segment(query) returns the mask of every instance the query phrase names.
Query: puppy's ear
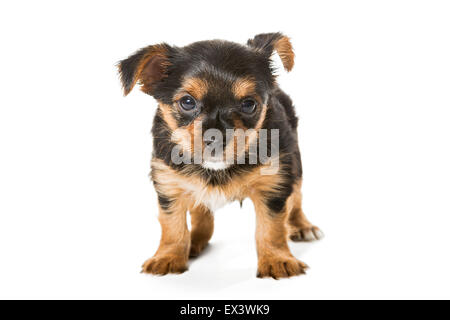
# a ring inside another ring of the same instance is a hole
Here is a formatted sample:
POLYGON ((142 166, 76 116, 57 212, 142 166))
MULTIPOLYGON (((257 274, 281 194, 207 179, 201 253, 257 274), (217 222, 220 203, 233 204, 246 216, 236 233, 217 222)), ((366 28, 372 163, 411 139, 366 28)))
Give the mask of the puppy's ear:
POLYGON ((291 71, 294 65, 294 58, 295 56, 292 45, 288 37, 280 33, 269 33, 265 34, 260 34, 251 39, 248 40, 247 45, 265 54, 269 57, 271 56, 274 50, 276 50, 281 59, 281 60, 286 71, 291 71))
POLYGON ((120 77, 124 91, 124 95, 128 95, 135 85, 137 83, 142 85, 141 90, 146 93, 152 95, 154 92, 155 85, 157 84, 167 76, 167 69, 170 64, 168 56, 170 48, 167 44, 159 44, 157 45, 152 45, 139 50, 127 58, 119 62, 118 66, 120 77))

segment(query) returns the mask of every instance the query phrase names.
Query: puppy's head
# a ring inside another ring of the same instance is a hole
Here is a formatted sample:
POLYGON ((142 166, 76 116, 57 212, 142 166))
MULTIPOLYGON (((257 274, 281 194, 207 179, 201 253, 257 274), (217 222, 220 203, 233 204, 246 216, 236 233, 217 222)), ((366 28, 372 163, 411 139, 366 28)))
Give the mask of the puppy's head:
MULTIPOLYGON (((163 120, 172 133, 171 140, 185 149, 193 150, 195 137, 199 138, 202 150, 210 148, 211 143, 221 143, 224 151, 228 148, 234 149, 227 136, 230 130, 261 129, 266 119, 268 99, 271 91, 275 85, 275 77, 271 57, 274 52, 278 53, 286 70, 290 71, 294 64, 294 55, 289 38, 279 33, 259 34, 244 45, 218 40, 197 42, 181 48, 162 44, 149 46, 138 51, 119 63, 119 71, 125 95, 129 93, 137 83, 142 91, 154 97, 159 103, 160 112, 163 120), (189 134, 181 134, 179 129, 183 129, 189 134)), ((222 169, 226 166, 222 160, 224 155, 214 151, 206 155, 202 161, 205 167, 218 162, 217 168, 222 169)), ((247 136, 245 151, 248 147, 251 137, 247 136)))

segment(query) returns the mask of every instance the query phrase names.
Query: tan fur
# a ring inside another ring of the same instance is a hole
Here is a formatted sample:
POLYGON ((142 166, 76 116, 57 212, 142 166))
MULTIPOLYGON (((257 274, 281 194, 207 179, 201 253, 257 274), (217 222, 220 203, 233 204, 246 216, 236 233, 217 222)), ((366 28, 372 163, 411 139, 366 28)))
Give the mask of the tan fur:
POLYGON ((239 130, 235 130, 233 140, 228 143, 225 148, 225 154, 234 154, 234 161, 236 161, 238 157, 244 154, 244 152, 248 152, 251 144, 254 143, 258 136, 258 132, 262 127, 263 124, 266 117, 267 109, 267 105, 262 105, 262 109, 257 123, 254 129, 246 131, 249 128, 246 128, 241 120, 237 118, 232 120, 234 120, 235 129, 241 129, 245 131, 243 132, 239 130), (243 149, 238 148, 238 142, 239 138, 244 138, 239 135, 245 134, 245 141, 245 145, 243 149))
POLYGON ((274 47, 281 59, 284 67, 287 71, 291 71, 294 65, 295 54, 294 53, 292 45, 289 39, 289 38, 285 36, 281 38, 275 43, 274 47))
MULTIPOLYGON (((128 90, 125 90, 124 94, 128 95, 129 93, 138 82, 142 85, 141 90, 147 93, 151 93, 154 82, 160 80, 166 76, 165 71, 170 64, 167 59, 167 53, 166 48, 162 45, 154 45, 148 47, 147 51, 141 59, 134 75, 133 81, 131 85, 128 90), (154 58, 158 59, 158 65, 157 67, 159 72, 154 73, 154 70, 147 70, 147 67, 154 58)), ((119 64, 119 71, 122 72, 122 71, 119 64)))
POLYGON ((163 275, 169 273, 181 273, 187 270, 187 264, 190 246, 190 235, 187 227, 186 216, 186 208, 183 203, 177 201, 173 212, 169 214, 165 212, 160 208, 159 220, 161 225, 162 231, 160 245, 155 255, 144 263, 142 267, 142 272, 163 275))
MULTIPOLYGON (((172 106, 165 104, 161 101, 157 101, 159 102, 158 108, 160 109, 161 115, 166 125, 170 130, 172 134, 171 137, 171 141, 181 146, 184 151, 192 152, 194 149, 194 140, 196 136, 200 147, 202 146, 201 129, 201 125, 196 127, 194 121, 188 125, 183 127, 179 127, 173 112, 173 108, 176 108, 176 105, 172 106)), ((201 115, 196 118, 197 123, 201 123, 203 116, 201 115)))
POLYGON ((201 100, 206 94, 208 90, 208 83, 203 79, 195 77, 191 78, 189 78, 184 80, 182 84, 181 88, 178 93, 174 96, 174 100, 176 101, 180 99, 187 94, 191 95, 193 97, 197 100, 201 100))
POLYGON ((172 112, 172 106, 159 102, 158 108, 161 110, 162 117, 168 127, 172 132, 178 129, 178 125, 176 120, 172 112))
POLYGON ((294 241, 307 241, 318 240, 323 237, 321 230, 317 227, 311 224, 304 214, 302 207, 302 193, 301 195, 302 180, 299 180, 294 186, 294 190, 292 194, 287 201, 287 212, 289 213, 288 220, 288 227, 290 239, 294 241))
POLYGON ((202 131, 201 120, 202 122, 203 116, 201 115, 197 117, 196 121, 190 123, 189 125, 172 130, 171 141, 181 146, 184 152, 201 152, 203 146, 202 131), (197 146, 198 150, 195 150, 195 146, 197 146))
POLYGON ((251 197, 253 194, 265 192, 275 192, 282 181, 281 175, 260 175, 260 168, 256 168, 251 172, 238 176, 226 184, 218 186, 209 186, 200 178, 191 174, 187 171, 180 173, 169 167, 160 160, 156 159, 152 161, 152 174, 153 178, 157 183, 157 190, 166 196, 172 198, 179 199, 184 202, 186 207, 194 208, 206 202, 205 200, 211 193, 217 193, 224 197, 229 201, 241 200, 247 197, 251 197))
POLYGON ((192 231, 191 232, 191 236, 190 257, 195 257, 199 255, 207 245, 212 236, 214 229, 214 218, 211 211, 204 206, 201 205, 194 208, 190 208, 191 220, 192 231))
POLYGON ((232 89, 233 93, 238 100, 242 99, 246 97, 253 96, 255 93, 256 84, 254 79, 251 77, 245 77, 237 79, 233 84, 232 89))
POLYGON ((308 266, 295 258, 290 251, 287 242, 287 234, 286 225, 287 213, 286 211, 272 215, 264 203, 264 199, 260 195, 252 197, 255 207, 257 219, 256 228, 256 240, 258 259, 258 277, 271 277, 275 279, 283 278, 303 274, 308 266))
POLYGON ((262 108, 260 116, 257 123, 255 127, 255 130, 257 130, 261 129, 265 119, 266 119, 267 107, 267 105, 262 105, 262 108))
POLYGON ((232 117, 233 119, 234 129, 238 129, 247 130, 248 128, 244 125, 242 120, 234 113, 233 113, 232 117))

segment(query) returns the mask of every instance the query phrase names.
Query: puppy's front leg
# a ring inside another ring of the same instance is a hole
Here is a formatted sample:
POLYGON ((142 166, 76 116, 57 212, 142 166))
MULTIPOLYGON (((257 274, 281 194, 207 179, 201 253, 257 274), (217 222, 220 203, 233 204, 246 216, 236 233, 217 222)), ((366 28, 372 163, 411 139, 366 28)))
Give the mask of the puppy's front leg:
POLYGON ((204 249, 207 245, 213 234, 214 228, 214 218, 212 212, 207 208, 202 205, 199 205, 195 207, 190 209, 192 230, 191 231, 191 238, 190 257, 197 257, 204 249))
POLYGON ((290 251, 288 247, 286 222, 287 216, 287 212, 284 208, 281 212, 274 212, 267 207, 262 201, 255 201, 255 206, 257 219, 256 224, 256 239, 258 258, 258 271, 257 276, 261 278, 266 277, 271 277, 275 279, 284 278, 304 274, 308 266, 295 258, 290 251))
POLYGON ((155 255, 144 263, 142 272, 151 274, 164 275, 168 273, 184 273, 187 269, 187 263, 189 254, 190 240, 190 236, 186 220, 186 210, 180 206, 173 205, 170 211, 160 208, 159 219, 162 230, 160 245, 155 255))

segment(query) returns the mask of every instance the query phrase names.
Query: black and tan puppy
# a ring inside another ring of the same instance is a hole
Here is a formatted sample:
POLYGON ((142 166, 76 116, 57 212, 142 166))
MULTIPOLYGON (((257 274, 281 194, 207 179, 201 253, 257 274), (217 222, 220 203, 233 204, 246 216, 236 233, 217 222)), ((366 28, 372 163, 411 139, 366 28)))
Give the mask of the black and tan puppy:
POLYGON ((119 70, 125 94, 129 93, 138 82, 141 86, 142 91, 154 97, 159 103, 152 130, 154 138, 151 176, 158 196, 162 235, 160 245, 155 255, 144 263, 142 272, 154 274, 180 273, 186 271, 189 257, 198 255, 205 248, 213 233, 214 224, 213 211, 231 201, 240 201, 248 197, 253 201, 257 217, 256 237, 258 258, 258 277, 282 278, 303 274, 307 266, 293 256, 288 247, 288 238, 298 242, 319 239, 322 235, 321 231, 307 220, 302 210, 301 186, 302 182, 302 168, 297 138, 297 119, 291 99, 278 87, 271 59, 272 53, 277 52, 286 70, 290 71, 294 64, 294 53, 289 39, 279 33, 259 34, 244 45, 218 40, 197 42, 184 47, 175 47, 164 44, 152 45, 142 49, 119 63, 119 70), (266 161, 259 158, 252 160, 252 155, 264 130, 273 131, 277 135, 265 134, 270 147, 266 161), (232 132, 244 132, 244 144, 239 148, 238 135, 228 135, 232 132), (191 214, 192 231, 187 230, 187 211, 191 214), (224 134, 205 135, 210 128, 224 134), (208 154, 204 152, 212 143, 215 149, 208 154), (222 158, 231 151, 231 157, 222 158), (262 171, 270 167, 275 170, 262 171))

